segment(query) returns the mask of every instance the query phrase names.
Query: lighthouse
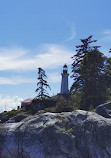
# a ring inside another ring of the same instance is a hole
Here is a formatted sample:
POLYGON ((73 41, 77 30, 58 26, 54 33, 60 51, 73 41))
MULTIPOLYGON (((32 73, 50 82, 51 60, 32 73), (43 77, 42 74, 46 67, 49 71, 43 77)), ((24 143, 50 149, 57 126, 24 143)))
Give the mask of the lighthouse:
POLYGON ((61 75, 62 75, 61 88, 61 94, 68 94, 68 74, 69 76, 68 72, 68 68, 66 64, 63 66, 63 70, 61 75))

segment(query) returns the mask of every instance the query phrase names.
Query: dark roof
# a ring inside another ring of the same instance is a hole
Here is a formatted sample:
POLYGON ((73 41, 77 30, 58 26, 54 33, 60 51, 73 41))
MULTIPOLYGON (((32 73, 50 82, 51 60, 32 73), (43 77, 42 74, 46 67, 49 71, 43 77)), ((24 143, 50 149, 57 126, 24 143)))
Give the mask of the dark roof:
POLYGON ((63 67, 67 67, 66 63, 63 67))

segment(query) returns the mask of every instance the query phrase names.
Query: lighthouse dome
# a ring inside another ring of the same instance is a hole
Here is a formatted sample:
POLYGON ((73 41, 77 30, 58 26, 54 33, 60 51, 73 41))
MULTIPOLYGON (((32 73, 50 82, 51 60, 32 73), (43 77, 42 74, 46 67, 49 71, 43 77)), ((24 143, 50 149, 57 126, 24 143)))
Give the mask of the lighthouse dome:
POLYGON ((69 71, 68 70, 68 68, 66 64, 63 66, 63 70, 69 71))

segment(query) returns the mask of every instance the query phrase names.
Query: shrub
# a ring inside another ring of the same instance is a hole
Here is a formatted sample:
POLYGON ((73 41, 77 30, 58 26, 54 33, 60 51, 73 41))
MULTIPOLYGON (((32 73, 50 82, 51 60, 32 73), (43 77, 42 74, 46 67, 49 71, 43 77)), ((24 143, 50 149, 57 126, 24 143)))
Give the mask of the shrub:
POLYGON ((8 118, 14 117, 14 116, 18 114, 18 110, 12 110, 8 112, 7 111, 8 118))
POLYGON ((71 104, 70 100, 67 100, 63 98, 62 98, 58 100, 56 104, 56 112, 64 112, 73 111, 73 109, 74 109, 72 104, 71 104))
POLYGON ((47 107, 49 108, 45 108, 44 111, 48 112, 52 112, 52 113, 56 112, 56 107, 47 107))

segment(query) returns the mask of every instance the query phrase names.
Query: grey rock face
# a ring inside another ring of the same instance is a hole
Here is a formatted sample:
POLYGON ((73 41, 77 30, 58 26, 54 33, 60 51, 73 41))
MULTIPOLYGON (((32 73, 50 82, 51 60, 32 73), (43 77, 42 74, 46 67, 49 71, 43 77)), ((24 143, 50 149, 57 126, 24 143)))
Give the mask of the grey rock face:
POLYGON ((97 114, 98 114, 106 118, 111 118, 111 102, 109 103, 103 104, 98 106, 96 109, 97 114))
POLYGON ((28 117, 21 121, 22 122, 0 124, 0 158, 111 158, 111 119, 107 119, 97 114, 92 112, 88 112, 80 110, 76 110, 78 111, 59 113, 40 113, 36 115, 28 117))

